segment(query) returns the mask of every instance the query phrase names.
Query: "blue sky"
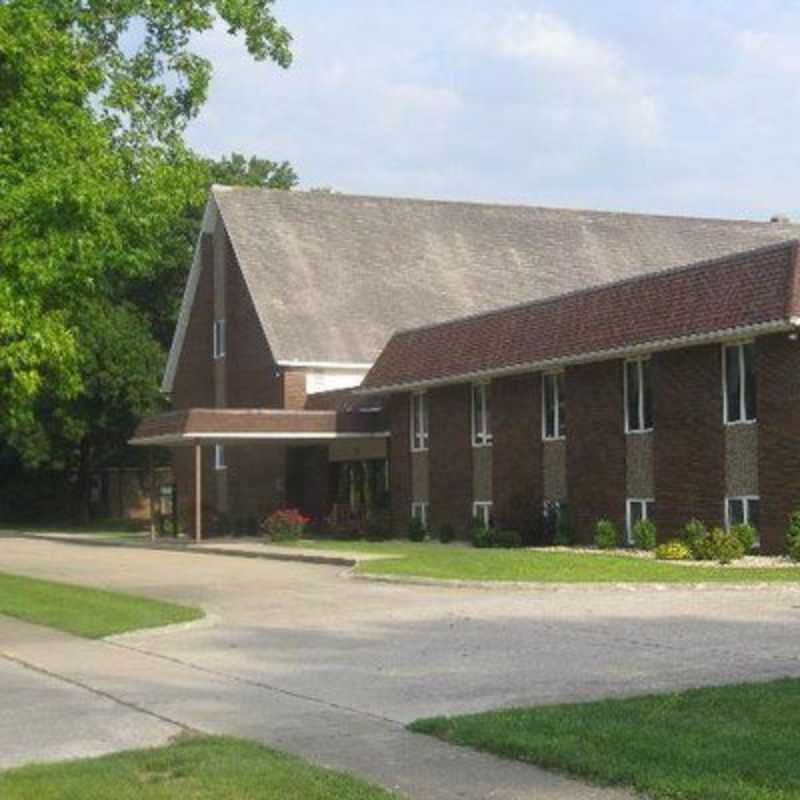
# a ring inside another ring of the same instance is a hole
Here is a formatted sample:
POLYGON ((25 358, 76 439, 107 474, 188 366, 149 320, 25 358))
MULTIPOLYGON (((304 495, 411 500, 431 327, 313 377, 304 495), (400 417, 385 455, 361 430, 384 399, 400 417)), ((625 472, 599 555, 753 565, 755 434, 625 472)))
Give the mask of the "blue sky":
POLYGON ((780 212, 800 219, 800 4, 795 0, 674 0, 670 2, 494 0, 489 3, 447 0, 278 0, 274 11, 295 37, 295 64, 287 71, 250 59, 242 43, 218 28, 198 38, 195 46, 213 62, 215 71, 209 102, 188 133, 192 146, 215 157, 233 150, 293 162, 305 187, 322 185, 348 192, 763 219, 780 212))

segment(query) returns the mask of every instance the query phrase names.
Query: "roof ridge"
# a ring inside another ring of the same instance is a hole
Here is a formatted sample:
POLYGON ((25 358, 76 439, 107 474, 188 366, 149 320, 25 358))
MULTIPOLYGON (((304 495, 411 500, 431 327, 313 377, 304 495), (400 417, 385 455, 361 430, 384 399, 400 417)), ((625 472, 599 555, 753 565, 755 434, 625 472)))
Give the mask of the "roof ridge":
MULTIPOLYGON (((783 249, 791 249, 795 273, 800 280, 800 238, 791 238, 784 241, 716 257, 646 273, 642 273, 617 280, 578 289, 534 300, 530 300, 497 308, 456 317, 443 321, 399 329, 392 334, 389 341, 415 333, 481 319, 489 318, 515 311, 543 306, 572 297, 591 294, 623 286, 641 283, 672 274, 676 274, 706 267, 713 267, 745 260, 752 257, 783 249)), ((799 311, 800 309, 800 284, 796 288, 799 311)))
POLYGON ((289 196, 316 197, 330 199, 370 200, 384 202, 403 202, 436 205, 460 206, 477 208, 522 209, 535 211, 564 212, 579 214, 590 214, 651 219, 660 219, 753 225, 757 227, 776 226, 787 226, 800 229, 800 222, 789 221, 777 223, 769 220, 759 220, 743 218, 687 215, 613 209, 534 204, 517 201, 488 201, 375 194, 355 192, 324 192, 311 189, 297 189, 289 190, 264 187, 213 184, 210 192, 239 193, 237 192, 258 193, 276 197, 289 196))

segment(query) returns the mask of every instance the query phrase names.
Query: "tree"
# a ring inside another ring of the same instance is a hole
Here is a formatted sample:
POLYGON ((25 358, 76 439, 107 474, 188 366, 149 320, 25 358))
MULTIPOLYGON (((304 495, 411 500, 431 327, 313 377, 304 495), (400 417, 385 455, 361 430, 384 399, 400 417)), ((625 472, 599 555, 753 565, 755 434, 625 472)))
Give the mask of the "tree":
POLYGON ((290 190, 298 184, 298 177, 295 171, 288 162, 276 162, 266 159, 253 156, 249 159, 240 154, 233 152, 230 157, 224 156, 218 161, 209 160, 208 165, 212 183, 224 185, 233 185, 252 186, 271 189, 290 190))
MULTIPOLYGON (((182 133, 206 97, 211 65, 190 50, 191 35, 211 27, 217 15, 233 34, 243 33, 252 56, 289 66, 291 37, 272 15, 270 0, 7 0, 0 0, 0 435, 32 465, 56 456, 60 439, 52 430, 53 419, 69 418, 64 410, 93 395, 92 378, 81 343, 87 341, 83 312, 95 303, 102 308, 136 296, 136 286, 153 281, 170 257, 184 246, 186 233, 174 224, 203 202, 209 167, 183 145, 182 133)), ((130 315, 120 322, 135 325, 130 315)))

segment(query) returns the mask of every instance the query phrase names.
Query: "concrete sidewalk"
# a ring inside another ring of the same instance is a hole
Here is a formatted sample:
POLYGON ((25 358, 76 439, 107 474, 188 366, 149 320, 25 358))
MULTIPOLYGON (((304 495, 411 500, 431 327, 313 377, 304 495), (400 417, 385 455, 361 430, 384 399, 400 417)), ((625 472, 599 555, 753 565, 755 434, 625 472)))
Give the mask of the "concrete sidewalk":
POLYGON ((162 744, 181 730, 243 736, 304 757, 323 766, 351 772, 412 798, 440 800, 631 800, 626 792, 590 787, 529 765, 502 760, 408 732, 396 721, 255 682, 141 651, 121 641, 88 641, 0 616, 0 678, 4 687, 0 719, 0 768, 33 761, 90 756, 128 748, 162 744))

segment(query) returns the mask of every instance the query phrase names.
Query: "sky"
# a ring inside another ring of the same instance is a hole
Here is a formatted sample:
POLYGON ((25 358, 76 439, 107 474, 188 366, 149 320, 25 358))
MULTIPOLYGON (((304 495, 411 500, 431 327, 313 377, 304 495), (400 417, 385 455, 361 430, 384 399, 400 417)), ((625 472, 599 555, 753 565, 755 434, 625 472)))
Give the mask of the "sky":
POLYGON ((214 74, 208 103, 189 129, 189 144, 210 157, 235 151, 293 163, 304 188, 326 186, 342 192, 767 220, 775 213, 800 219, 800 2, 793 0, 672 0, 665 2, 539 0, 277 0, 274 13, 294 36, 294 62, 287 72, 268 62, 255 63, 242 43, 219 26, 197 38, 195 48, 213 62, 214 74))

